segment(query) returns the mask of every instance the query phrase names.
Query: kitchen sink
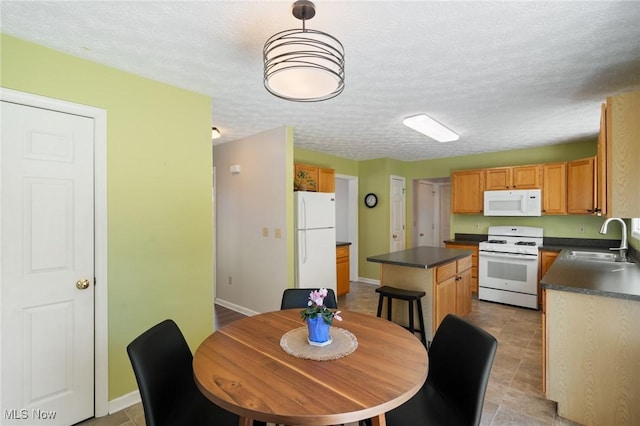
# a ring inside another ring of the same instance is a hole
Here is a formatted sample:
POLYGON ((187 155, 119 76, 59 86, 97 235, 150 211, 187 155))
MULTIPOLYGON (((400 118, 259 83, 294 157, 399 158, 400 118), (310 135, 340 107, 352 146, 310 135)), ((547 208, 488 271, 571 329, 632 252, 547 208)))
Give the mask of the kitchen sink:
POLYGON ((619 255, 614 253, 602 252, 591 251, 587 251, 569 250, 563 256, 563 258, 569 260, 588 261, 593 262, 616 263, 630 263, 632 262, 623 261, 619 260, 619 255))

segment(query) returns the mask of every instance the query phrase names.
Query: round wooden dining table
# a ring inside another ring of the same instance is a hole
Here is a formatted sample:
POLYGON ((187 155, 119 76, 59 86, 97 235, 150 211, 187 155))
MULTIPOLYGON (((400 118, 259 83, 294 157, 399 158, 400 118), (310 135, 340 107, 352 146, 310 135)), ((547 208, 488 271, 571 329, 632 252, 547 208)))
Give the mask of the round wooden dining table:
POLYGON ((426 380, 428 369, 428 357, 425 348, 418 338, 400 326, 382 318, 350 311, 341 311, 342 322, 334 321, 332 327, 342 328, 357 338, 357 347, 352 353, 337 359, 322 361, 300 358, 284 351, 280 343, 283 335, 305 325, 301 319, 299 308, 266 313, 244 318, 223 327, 206 338, 196 351, 193 360, 194 377, 201 392, 214 403, 240 416, 240 425, 251 425, 254 420, 290 425, 331 425, 348 423, 370 418, 374 425, 385 425, 385 412, 399 406, 416 394, 426 380))

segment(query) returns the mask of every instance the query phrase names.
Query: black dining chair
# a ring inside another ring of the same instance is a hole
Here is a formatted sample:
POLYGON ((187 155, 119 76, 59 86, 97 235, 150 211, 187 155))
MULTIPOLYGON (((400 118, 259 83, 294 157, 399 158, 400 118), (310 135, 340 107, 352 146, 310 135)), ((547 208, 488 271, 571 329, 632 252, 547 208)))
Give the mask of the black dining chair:
MULTIPOLYGON (((290 288, 284 290, 281 303, 281 310, 285 309, 304 308, 308 307, 309 296, 311 292, 319 289, 309 288, 290 288)), ((332 309, 337 309, 337 301, 335 293, 332 289, 328 289, 328 294, 324 301, 325 307, 332 309)))
POLYGON ((435 334, 428 352, 429 358, 428 378, 419 392, 404 404, 386 414, 386 426, 427 425, 476 425, 480 423, 487 384, 497 348, 497 341, 491 334, 450 313, 443 320, 435 334))
POLYGON ((239 422, 238 416, 219 407, 206 398, 197 387, 193 378, 192 355, 183 335, 174 321, 167 319, 147 330, 129 344, 127 350, 140 391, 147 426, 169 426, 200 425, 238 426, 239 422))

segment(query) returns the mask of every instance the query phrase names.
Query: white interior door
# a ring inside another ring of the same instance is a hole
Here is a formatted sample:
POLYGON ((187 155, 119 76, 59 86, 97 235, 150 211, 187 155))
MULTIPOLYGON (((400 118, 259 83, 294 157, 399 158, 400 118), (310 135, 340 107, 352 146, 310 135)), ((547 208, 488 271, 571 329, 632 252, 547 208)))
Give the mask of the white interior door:
POLYGON ((440 185, 440 240, 438 245, 444 247, 444 241, 450 239, 450 226, 451 186, 449 182, 444 184, 440 185))
POLYGON ((73 424, 94 415, 94 196, 93 192, 94 130, 93 119, 31 107, 1 102, 2 131, 1 164, 2 213, 0 227, 2 269, 0 274, 1 324, 1 394, 2 424, 32 424, 65 425, 73 424))
POLYGON ((424 181, 419 181, 418 186, 417 203, 418 201, 418 215, 417 219, 418 237, 416 242, 416 246, 435 246, 435 238, 436 218, 434 214, 435 198, 435 189, 434 184, 424 181))
POLYGON ((405 223, 406 219, 405 208, 405 201, 406 197, 405 192, 405 177, 391 176, 391 213, 390 217, 391 229, 391 252, 397 251, 405 249, 405 243, 406 239, 405 234, 405 223))

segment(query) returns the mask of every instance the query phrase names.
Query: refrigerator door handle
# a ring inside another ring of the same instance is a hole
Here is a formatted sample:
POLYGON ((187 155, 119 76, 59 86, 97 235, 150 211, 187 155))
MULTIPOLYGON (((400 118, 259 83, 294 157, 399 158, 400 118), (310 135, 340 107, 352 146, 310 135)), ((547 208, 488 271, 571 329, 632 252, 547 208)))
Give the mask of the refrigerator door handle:
POLYGON ((300 254, 302 259, 303 264, 307 262, 307 246, 306 248, 307 243, 306 239, 307 235, 306 234, 307 230, 304 230, 300 231, 300 248, 299 248, 301 252, 300 254))
POLYGON ((306 201, 304 197, 301 197, 301 211, 299 212, 300 218, 300 224, 299 228, 303 229, 307 229, 306 222, 306 201))

